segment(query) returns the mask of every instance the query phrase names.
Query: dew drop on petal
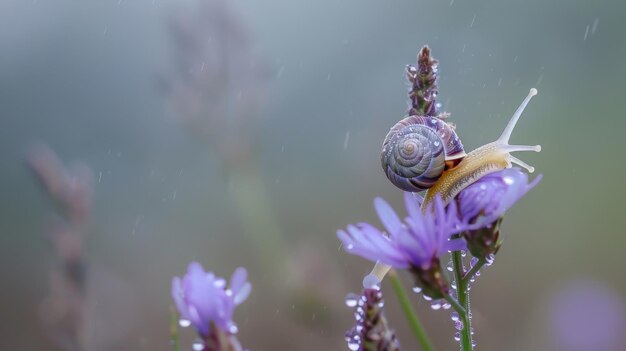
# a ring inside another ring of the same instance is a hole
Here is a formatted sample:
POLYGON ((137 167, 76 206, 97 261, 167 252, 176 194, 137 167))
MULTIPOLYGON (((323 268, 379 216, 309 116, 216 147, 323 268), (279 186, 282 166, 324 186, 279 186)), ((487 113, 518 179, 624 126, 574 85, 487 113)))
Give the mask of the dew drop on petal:
POLYGON ((181 327, 185 328, 190 326, 191 325, 191 321, 184 319, 180 319, 179 322, 180 327, 181 327))
POLYGON ((412 289, 413 292, 417 294, 419 294, 422 290, 423 289, 417 286, 414 286, 412 289))

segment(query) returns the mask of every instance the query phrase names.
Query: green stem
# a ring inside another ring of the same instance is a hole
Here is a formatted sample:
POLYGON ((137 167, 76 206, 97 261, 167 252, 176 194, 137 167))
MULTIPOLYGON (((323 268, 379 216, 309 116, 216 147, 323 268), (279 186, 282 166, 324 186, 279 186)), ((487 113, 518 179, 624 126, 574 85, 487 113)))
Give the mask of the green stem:
POLYGON ((485 258, 480 258, 478 262, 463 276, 462 280, 463 280, 466 287, 469 283, 471 279, 482 267, 486 262, 485 258))
POLYGON ((469 293, 467 289, 468 280, 463 280, 464 272, 461 253, 460 251, 455 251, 451 253, 455 278, 457 286, 458 303, 464 308, 462 309, 456 309, 463 324, 463 328, 460 332, 461 338, 460 342, 462 351, 471 351, 472 349, 471 327, 469 315, 470 311, 469 304, 469 293))
POLYGON ((170 306, 170 340, 172 347, 173 351, 180 351, 180 343, 178 334, 178 330, 179 316, 175 308, 176 307, 170 306))
POLYGON ((421 347, 425 351, 433 351, 434 348, 429 339, 426 332, 413 308, 404 288, 404 287, 395 270, 391 270, 388 274, 389 280, 390 280, 394 291, 398 299, 402 309, 409 323, 409 325, 417 339, 421 347))
POLYGON ((451 304, 455 311, 456 311, 460 314, 465 314, 466 312, 465 308, 461 305, 458 301, 448 294, 447 293, 444 297, 446 301, 447 301, 451 304))

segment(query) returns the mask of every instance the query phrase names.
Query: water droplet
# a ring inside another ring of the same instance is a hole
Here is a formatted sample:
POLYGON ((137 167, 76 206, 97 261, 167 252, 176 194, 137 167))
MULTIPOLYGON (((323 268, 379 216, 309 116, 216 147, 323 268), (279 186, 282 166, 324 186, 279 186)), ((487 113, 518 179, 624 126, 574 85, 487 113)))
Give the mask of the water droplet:
POLYGON ((488 255, 486 259, 486 263, 484 263, 488 266, 491 266, 493 263, 495 259, 495 255, 491 254, 489 255, 488 255))
POLYGON ((455 332, 454 336, 454 340, 459 341, 460 341, 461 338, 460 333, 461 332, 455 332))
POLYGON ((413 292, 417 294, 419 294, 422 290, 423 289, 417 286, 414 286, 412 289, 413 292))
POLYGON ((184 319, 180 319, 179 321, 179 325, 184 328, 189 327, 191 325, 191 321, 184 319))
POLYGON ((472 340, 471 345, 472 343, 472 348, 476 347, 476 341, 474 340, 472 340))
POLYGON ((445 301, 442 305, 442 308, 445 310, 449 310, 451 308, 451 304, 446 301, 446 303, 445 301))
POLYGON ((446 269, 451 272, 452 272, 454 268, 453 269, 453 264, 450 260, 446 266, 446 269))
POLYGON ((457 289, 456 281, 452 281, 450 284, 451 288, 455 290, 457 289))
POLYGON ((464 326, 463 322, 459 320, 458 320, 456 321, 455 321, 454 325, 455 329, 459 331, 463 330, 464 326))
POLYGON ((362 283, 364 288, 379 289, 380 289, 380 280, 376 275, 372 274, 367 274, 369 275, 365 276, 362 283))
POLYGON ((355 330, 352 330, 347 336, 346 334, 346 339, 348 346, 349 350, 356 351, 360 349, 361 341, 359 334, 357 334, 355 330))
POLYGON ((228 331, 232 334, 237 334, 239 329, 238 328, 236 324, 232 323, 228 325, 228 331))
POLYGON ((505 184, 510 185, 514 184, 515 183, 515 179, 513 177, 509 176, 505 176, 504 178, 503 176, 503 180, 505 184))
POLYGON ((471 266, 473 266, 478 262, 478 258, 474 257, 472 257, 472 259, 470 261, 471 266))
POLYGON ((437 147, 441 144, 437 141, 434 141, 433 144, 436 148, 437 147))
POLYGON ((193 342, 192 347, 192 349, 195 351, 201 351, 203 350, 205 346, 203 341, 201 339, 197 339, 193 342))
POLYGON ((465 250, 461 250, 461 255, 462 257, 466 257, 467 253, 465 250))
POLYGON ((352 308, 357 306, 357 304, 359 297, 358 295, 353 293, 348 293, 345 298, 345 305, 352 308))
POLYGON ((452 312, 451 316, 451 320, 454 321, 458 321, 460 320, 459 317, 458 313, 455 311, 456 312, 452 312))
POLYGON ((432 298, 426 295, 423 295, 423 298, 427 301, 432 301, 432 298))
POLYGON ((438 310, 442 308, 442 304, 441 304, 440 300, 436 300, 432 302, 431 307, 434 310, 438 310))

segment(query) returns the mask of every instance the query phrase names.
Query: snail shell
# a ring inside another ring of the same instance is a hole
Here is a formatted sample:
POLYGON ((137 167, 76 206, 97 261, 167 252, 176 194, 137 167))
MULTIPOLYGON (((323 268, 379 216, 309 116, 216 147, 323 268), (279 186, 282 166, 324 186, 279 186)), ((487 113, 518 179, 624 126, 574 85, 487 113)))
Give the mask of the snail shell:
POLYGON ((460 139, 455 132, 453 127, 441 119, 436 117, 415 115, 404 118, 391 128, 384 141, 381 157, 382 167, 390 181, 395 185, 405 191, 416 192, 426 190, 433 186, 446 168, 459 162, 466 155, 460 139))

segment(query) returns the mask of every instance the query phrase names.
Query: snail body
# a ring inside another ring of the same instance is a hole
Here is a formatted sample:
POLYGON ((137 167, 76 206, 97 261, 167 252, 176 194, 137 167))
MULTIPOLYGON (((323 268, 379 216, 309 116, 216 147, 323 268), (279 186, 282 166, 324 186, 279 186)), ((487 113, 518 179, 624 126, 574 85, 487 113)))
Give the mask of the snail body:
POLYGON ((422 207, 425 208, 437 195, 441 196, 443 201, 447 204, 453 199, 464 189, 485 175, 511 167, 513 163, 523 167, 530 173, 534 172, 534 167, 531 166, 511 155, 511 152, 522 151, 528 151, 541 152, 541 145, 536 145, 532 146, 528 145, 510 145, 509 140, 513 130, 525 108, 533 96, 537 95, 537 90, 533 87, 527 96, 513 115, 500 137, 495 141, 482 146, 472 151, 455 167, 443 172, 434 184, 430 187, 426 193, 422 207))
POLYGON ((392 183, 403 190, 413 192, 427 190, 423 205, 427 205, 439 194, 446 204, 465 188, 483 176, 510 167, 514 162, 532 173, 535 169, 511 155, 515 151, 541 151, 541 146, 509 145, 509 138, 523 111, 532 97, 537 94, 537 90, 533 88, 513 115, 502 134, 497 140, 482 146, 466 154, 462 144, 453 127, 440 118, 427 116, 408 116, 393 126, 385 139, 381 156, 382 166, 387 176, 392 183))

